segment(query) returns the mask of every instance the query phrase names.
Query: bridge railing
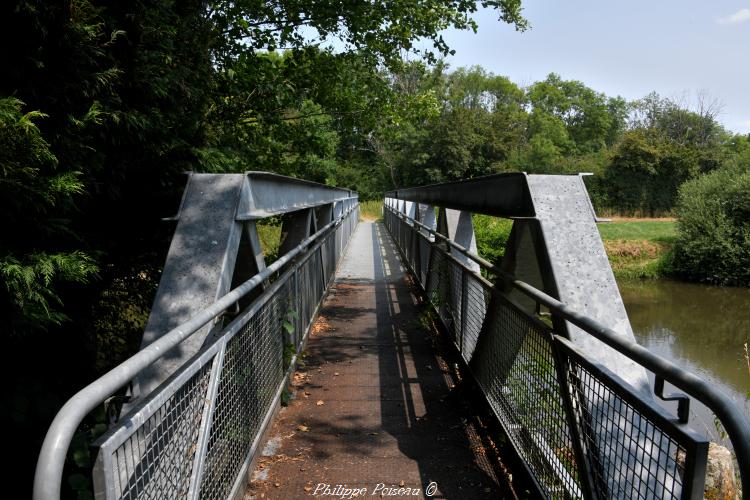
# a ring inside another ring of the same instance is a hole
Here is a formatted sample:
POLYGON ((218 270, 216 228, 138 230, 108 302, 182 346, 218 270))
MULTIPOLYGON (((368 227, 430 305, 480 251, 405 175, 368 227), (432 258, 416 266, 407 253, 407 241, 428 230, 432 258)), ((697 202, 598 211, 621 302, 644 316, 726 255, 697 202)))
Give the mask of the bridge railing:
POLYGON ((708 440, 688 427, 688 395, 700 401, 715 413, 726 429, 738 459, 745 491, 750 491, 750 423, 730 398, 700 379, 526 283, 519 281, 437 231, 387 204, 384 208, 384 221, 405 261, 474 377, 541 495, 550 498, 702 498, 706 471, 708 440), (572 323, 595 338, 655 374, 657 396, 676 399, 680 405, 676 417, 594 359, 590 359, 553 327, 555 317, 572 323), (662 395, 664 380, 685 391, 686 395, 662 395), (514 290, 535 303, 531 311, 510 296, 514 290))
POLYGON ((345 201, 342 215, 306 239, 267 268, 226 295, 186 323, 174 329, 82 390, 63 406, 49 430, 40 455, 35 477, 34 499, 59 499, 64 463, 71 438, 85 416, 167 352, 211 321, 217 321, 241 299, 260 286, 267 286, 257 298, 186 364, 121 418, 97 441, 98 453, 93 475, 96 498, 125 499, 203 498, 208 499, 235 498, 247 482, 247 471, 272 416, 342 255, 358 221, 359 207, 356 197, 345 201))

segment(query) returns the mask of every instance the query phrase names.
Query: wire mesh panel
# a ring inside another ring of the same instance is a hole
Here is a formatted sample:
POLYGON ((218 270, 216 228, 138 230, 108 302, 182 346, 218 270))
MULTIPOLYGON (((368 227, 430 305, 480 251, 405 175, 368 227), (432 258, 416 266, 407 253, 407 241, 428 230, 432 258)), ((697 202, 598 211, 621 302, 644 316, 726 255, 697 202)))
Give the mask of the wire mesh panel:
POLYGON ((531 318, 496 292, 493 297, 487 324, 479 339, 470 365, 489 402, 521 457, 526 463, 546 496, 554 498, 582 497, 572 439, 556 370, 550 330, 542 323, 531 318))
POLYGON ((325 264, 325 284, 329 283, 335 273, 336 263, 335 249, 331 239, 326 239, 321 246, 323 257, 325 264))
POLYGON ((432 248, 428 236, 420 234, 418 239, 419 243, 420 271, 419 279, 423 287, 426 285, 427 279, 428 268, 431 250, 432 248))
POLYGON ((433 246, 430 258, 428 281, 426 293, 428 301, 432 304, 448 331, 452 333, 454 328, 454 319, 451 308, 449 307, 451 280, 451 267, 446 253, 443 248, 433 246))
POLYGON ((111 453, 111 469, 110 494, 123 499, 145 499, 184 498, 188 491, 209 378, 212 363, 208 362, 199 369, 173 394, 160 404, 140 426, 111 453))
MULTIPOLYGON (((386 225, 412 270, 418 273, 427 297, 459 351, 467 362, 514 447, 530 472, 541 494, 549 498, 576 498, 587 496, 606 498, 693 498, 702 495, 708 442, 683 424, 679 424, 654 403, 650 395, 643 395, 601 366, 584 358, 569 342, 554 333, 551 327, 513 302, 506 294, 451 255, 454 248, 442 241, 429 241, 417 227, 408 224, 395 212, 386 210, 386 225), (420 253, 413 256, 414 238, 419 238, 420 253), (415 266, 417 257, 423 259, 419 267, 415 266)), ((488 276, 496 273, 488 268, 488 276)))
POLYGON ((462 332, 462 310, 464 286, 462 276, 463 267, 453 259, 446 257, 445 264, 447 267, 446 293, 444 299, 451 319, 449 332, 454 342, 460 349, 462 332))
POLYGON ((703 478, 708 442, 685 426, 677 423, 663 409, 640 397, 621 380, 607 369, 587 360, 569 344, 559 339, 558 346, 567 355, 569 378, 580 403, 576 405, 579 420, 585 423, 583 437, 591 460, 595 487, 601 497, 642 499, 653 498, 685 498, 694 493, 690 478, 703 478))
POLYGON ((223 499, 227 497, 248 452, 254 436, 258 433, 263 417, 270 406, 283 375, 282 323, 289 312, 290 292, 287 286, 283 286, 274 295, 253 317, 240 332, 228 341, 217 394, 205 461, 200 496, 207 499, 223 499))
POLYGON ((491 284, 485 280, 464 269, 463 276, 466 281, 464 292, 464 318, 463 335, 461 349, 461 353, 467 362, 471 359, 475 350, 483 324, 485 320, 491 296, 491 284))
POLYGON ((336 266, 341 250, 350 237, 356 224, 356 209, 352 209, 342 222, 303 254, 299 263, 292 265, 217 337, 215 341, 180 370, 100 439, 95 478, 97 489, 109 498, 145 499, 182 498, 196 494, 205 499, 226 499, 236 486, 270 414, 285 380, 287 357, 301 344, 336 266), (302 326, 302 331, 289 332, 288 324, 302 326))
POLYGON ((303 321, 303 327, 307 327, 312 321, 316 306, 322 298, 327 283, 323 282, 322 267, 322 258, 319 252, 315 252, 304 260, 299 269, 300 277, 300 291, 302 303, 302 310, 298 312, 303 321))
POLYGON ((407 223, 404 228, 404 239, 405 237, 404 247, 406 250, 406 254, 407 260, 409 264, 413 269, 417 268, 418 264, 416 260, 417 255, 416 240, 416 232, 412 226, 407 223))
POLYGON ((310 263, 310 259, 308 258, 303 261, 298 269, 298 283, 300 296, 299 297, 300 309, 298 313, 300 317, 302 325, 306 325, 312 316, 314 308, 314 302, 310 296, 305 292, 313 288, 314 285, 312 281, 315 277, 311 276, 310 263))
POLYGON ((340 225, 339 227, 336 228, 334 236, 335 246, 335 252, 336 260, 338 261, 343 251, 344 246, 343 235, 343 231, 340 225))

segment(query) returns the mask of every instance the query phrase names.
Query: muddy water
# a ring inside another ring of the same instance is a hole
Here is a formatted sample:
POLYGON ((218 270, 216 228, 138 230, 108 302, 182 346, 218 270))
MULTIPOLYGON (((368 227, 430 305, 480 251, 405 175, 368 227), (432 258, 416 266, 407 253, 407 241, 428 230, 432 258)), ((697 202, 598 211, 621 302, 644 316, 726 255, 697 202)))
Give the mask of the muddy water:
MULTIPOLYGON (((750 390, 750 375, 745 357, 743 343, 750 343, 750 288, 727 288, 667 281, 619 282, 621 292, 637 341, 652 351, 701 376, 734 399, 743 410, 750 414, 750 402, 747 397, 750 390)), ((713 417, 698 405, 693 405, 695 421, 692 426, 697 430, 708 431, 715 438, 713 417)))

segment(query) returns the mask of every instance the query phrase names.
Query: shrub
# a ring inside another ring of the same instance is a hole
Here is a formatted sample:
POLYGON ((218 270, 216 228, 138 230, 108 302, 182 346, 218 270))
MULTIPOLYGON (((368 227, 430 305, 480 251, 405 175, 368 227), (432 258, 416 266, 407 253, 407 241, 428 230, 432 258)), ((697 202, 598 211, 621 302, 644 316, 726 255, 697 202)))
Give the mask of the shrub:
POLYGON ((750 286, 750 170, 747 165, 734 164, 687 182, 680 189, 676 210, 679 218, 677 238, 674 251, 673 269, 676 274, 687 279, 725 285, 739 285, 750 286))
POLYGON ((473 214, 472 218, 476 238, 477 248, 479 255, 494 264, 499 266, 504 253, 506 243, 509 237, 512 226, 512 220, 479 214, 473 214))

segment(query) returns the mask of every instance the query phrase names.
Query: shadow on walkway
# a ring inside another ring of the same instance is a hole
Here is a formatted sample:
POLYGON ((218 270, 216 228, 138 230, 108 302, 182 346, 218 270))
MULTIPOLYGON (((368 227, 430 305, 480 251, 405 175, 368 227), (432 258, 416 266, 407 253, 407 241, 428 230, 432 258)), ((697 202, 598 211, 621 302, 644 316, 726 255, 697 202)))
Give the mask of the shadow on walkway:
POLYGON ((407 281, 395 248, 381 223, 360 223, 310 337, 304 366, 295 374, 292 401, 279 414, 247 494, 257 498, 306 498, 326 491, 335 492, 338 484, 350 488, 366 488, 366 497, 388 488, 420 489, 418 497, 426 497, 425 489, 433 482, 437 487, 433 498, 502 498, 507 490, 499 481, 473 423, 468 404, 451 392, 455 383, 450 368, 441 355, 434 335, 420 323, 420 309, 407 281))

